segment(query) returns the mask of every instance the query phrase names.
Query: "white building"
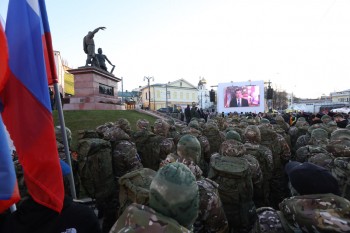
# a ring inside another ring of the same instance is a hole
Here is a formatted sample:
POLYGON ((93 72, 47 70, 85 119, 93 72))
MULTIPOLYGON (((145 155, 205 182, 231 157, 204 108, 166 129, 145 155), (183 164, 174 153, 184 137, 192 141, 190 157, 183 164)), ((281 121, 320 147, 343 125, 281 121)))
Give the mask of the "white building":
POLYGON ((198 91, 197 87, 187 81, 183 79, 180 79, 175 81, 164 84, 151 84, 140 88, 140 93, 141 97, 140 100, 144 108, 148 108, 148 107, 152 110, 157 110, 160 108, 165 108, 166 106, 180 108, 178 107, 185 108, 188 104, 192 105, 193 102, 198 104, 198 91))
POLYGON ((204 78, 200 78, 198 85, 198 102, 199 108, 206 109, 212 107, 213 103, 210 102, 210 94, 208 89, 207 88, 207 82, 204 78))

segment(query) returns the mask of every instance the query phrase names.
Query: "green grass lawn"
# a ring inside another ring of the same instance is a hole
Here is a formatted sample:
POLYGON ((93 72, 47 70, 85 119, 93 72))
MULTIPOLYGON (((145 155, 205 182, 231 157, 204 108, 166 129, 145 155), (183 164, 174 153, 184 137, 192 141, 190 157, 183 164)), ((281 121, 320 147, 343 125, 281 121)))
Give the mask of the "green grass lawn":
MULTIPOLYGON (((152 126, 156 118, 152 116, 145 114, 140 113, 134 110, 77 110, 75 111, 64 111, 63 114, 64 114, 65 126, 69 128, 72 132, 72 144, 71 146, 73 150, 76 150, 78 130, 95 130, 97 126, 101 125, 107 122, 114 122, 120 118, 124 118, 128 119, 134 131, 136 127, 136 123, 138 119, 145 119, 149 121, 152 126)), ((59 125, 59 122, 57 110, 53 111, 53 113, 55 126, 59 125)))

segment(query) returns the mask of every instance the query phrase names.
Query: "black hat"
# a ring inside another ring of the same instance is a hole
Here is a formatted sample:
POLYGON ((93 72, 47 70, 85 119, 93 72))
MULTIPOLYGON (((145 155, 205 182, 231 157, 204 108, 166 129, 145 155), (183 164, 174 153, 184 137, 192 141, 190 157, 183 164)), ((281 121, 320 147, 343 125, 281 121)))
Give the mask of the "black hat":
POLYGON ((299 162, 293 161, 286 164, 285 169, 286 172, 289 177, 290 182, 294 189, 301 195, 315 194, 319 194, 332 193, 336 195, 340 195, 340 192, 337 180, 332 175, 329 171, 324 168, 308 162, 301 163, 299 162))

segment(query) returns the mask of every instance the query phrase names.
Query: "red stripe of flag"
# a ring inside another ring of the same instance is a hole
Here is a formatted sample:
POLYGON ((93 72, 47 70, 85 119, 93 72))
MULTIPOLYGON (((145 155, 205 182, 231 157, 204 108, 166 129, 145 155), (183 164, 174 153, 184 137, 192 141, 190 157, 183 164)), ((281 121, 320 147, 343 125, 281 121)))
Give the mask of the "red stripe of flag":
MULTIPOLYGON (((10 150, 9 143, 1 115, 0 116, 0 213, 1 213, 17 202, 20 199, 18 187, 16 180, 16 175, 14 169, 14 165, 11 156, 12 151, 10 150)), ((0 91, 2 90, 5 84, 8 79, 8 51, 6 37, 2 26, 0 22, 0 64, 2 64, 0 67, 0 91)))

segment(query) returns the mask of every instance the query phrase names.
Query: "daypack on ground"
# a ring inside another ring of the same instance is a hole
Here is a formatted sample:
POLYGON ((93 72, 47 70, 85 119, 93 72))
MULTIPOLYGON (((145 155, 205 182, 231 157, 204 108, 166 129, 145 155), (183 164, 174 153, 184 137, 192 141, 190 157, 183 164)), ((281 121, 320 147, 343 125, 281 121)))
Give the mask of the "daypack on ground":
POLYGON ((210 169, 208 177, 219 184, 218 188, 221 201, 222 201, 225 213, 229 222, 230 228, 242 232, 249 232, 256 218, 256 211, 254 203, 252 200, 253 196, 253 186, 248 163, 244 158, 238 157, 234 157, 222 156, 218 154, 214 154, 211 158, 210 165, 210 169))

